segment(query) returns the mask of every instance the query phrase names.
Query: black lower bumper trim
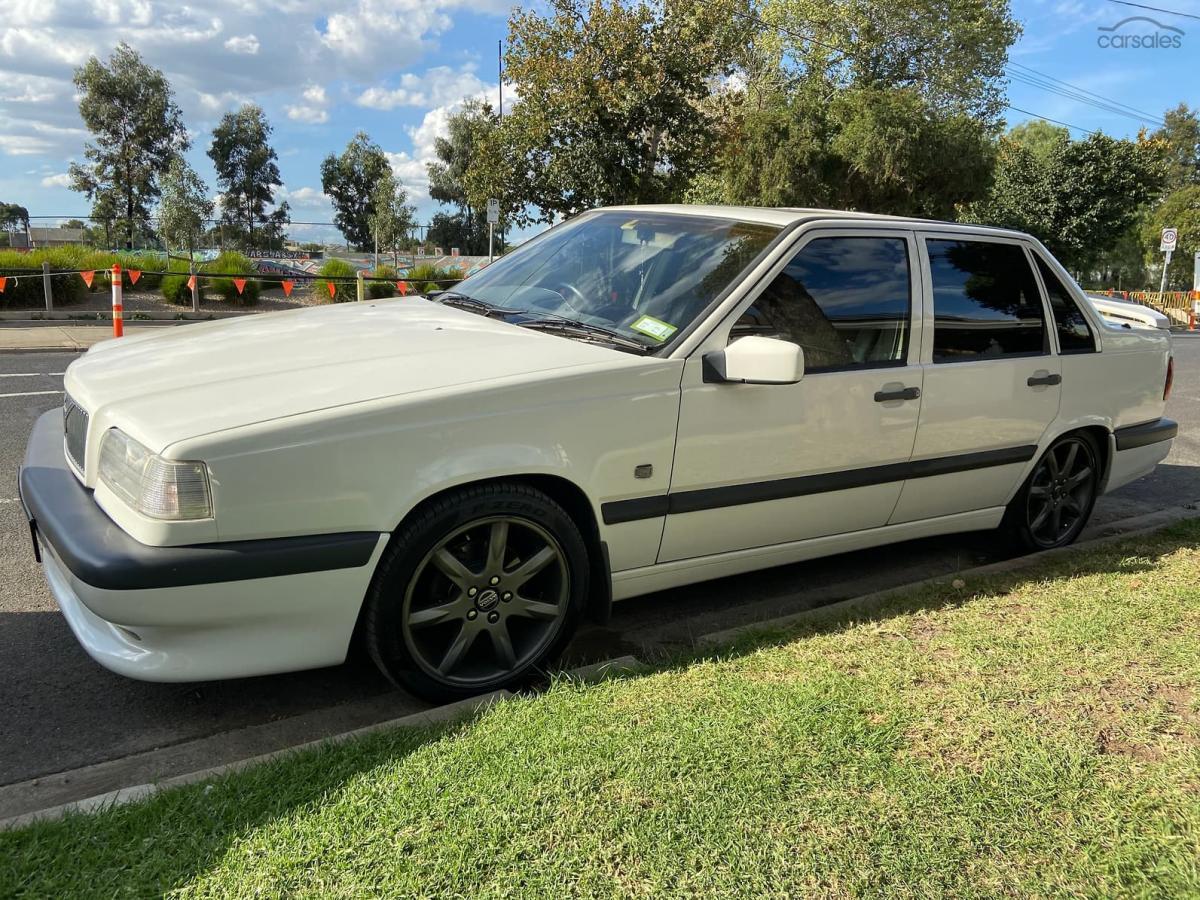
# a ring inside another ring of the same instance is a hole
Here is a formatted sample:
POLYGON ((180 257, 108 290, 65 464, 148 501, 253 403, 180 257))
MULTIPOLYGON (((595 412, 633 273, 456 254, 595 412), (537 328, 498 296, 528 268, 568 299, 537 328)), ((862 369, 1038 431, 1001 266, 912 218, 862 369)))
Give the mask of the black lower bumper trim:
POLYGON ((36 536, 50 546, 75 577, 94 588, 109 590, 137 590, 220 583, 358 567, 369 561, 380 538, 380 532, 354 532, 201 544, 175 547, 152 547, 136 541, 113 522, 96 503, 92 495, 65 465, 60 412, 52 411, 40 417, 33 429, 18 480, 20 496, 36 536))
POLYGON ((1115 429, 1114 434, 1116 450, 1121 451, 1137 448, 1173 439, 1178 435, 1178 423, 1165 417, 1151 422, 1115 429))

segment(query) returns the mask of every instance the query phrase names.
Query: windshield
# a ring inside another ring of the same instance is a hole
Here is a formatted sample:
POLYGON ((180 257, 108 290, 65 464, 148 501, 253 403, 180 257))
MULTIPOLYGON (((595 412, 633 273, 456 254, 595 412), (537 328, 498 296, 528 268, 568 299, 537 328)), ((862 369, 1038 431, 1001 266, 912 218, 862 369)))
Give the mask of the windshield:
POLYGON ((688 325, 754 260, 780 231, 776 227, 711 217, 628 211, 606 211, 584 215, 562 225, 500 259, 456 286, 452 293, 520 314, 514 324, 533 323, 540 317, 569 320, 612 331, 649 348, 665 346, 688 325))

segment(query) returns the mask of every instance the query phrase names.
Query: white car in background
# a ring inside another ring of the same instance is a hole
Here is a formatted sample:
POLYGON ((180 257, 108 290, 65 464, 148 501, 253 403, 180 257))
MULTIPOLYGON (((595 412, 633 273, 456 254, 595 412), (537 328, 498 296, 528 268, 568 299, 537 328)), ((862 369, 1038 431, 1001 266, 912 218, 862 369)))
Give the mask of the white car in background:
POLYGON ((1153 328, 1169 331, 1171 324, 1168 316, 1146 305, 1096 292, 1087 292, 1086 297, 1105 321, 1119 326, 1153 328))
POLYGON ((1146 474, 1168 454, 1177 425, 1162 417, 1172 371, 1168 334, 1107 323, 1040 243, 1021 233, 983 227, 819 210, 661 206, 599 209, 559 225, 440 295, 320 307, 182 327, 99 345, 68 367, 65 408, 42 416, 31 436, 19 485, 49 585, 82 646, 105 667, 135 678, 173 682, 235 677, 338 664, 358 639, 390 679, 424 696, 441 699, 519 685, 549 665, 584 616, 605 617, 612 601, 709 579, 919 537, 998 527, 1030 549, 1062 546, 1080 535, 1098 495, 1146 474))

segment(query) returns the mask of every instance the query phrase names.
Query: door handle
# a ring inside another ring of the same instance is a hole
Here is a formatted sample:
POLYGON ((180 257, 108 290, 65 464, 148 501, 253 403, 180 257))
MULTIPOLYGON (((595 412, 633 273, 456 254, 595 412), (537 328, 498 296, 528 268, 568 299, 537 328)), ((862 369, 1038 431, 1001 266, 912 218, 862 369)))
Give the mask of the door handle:
POLYGON ((1031 387, 1047 385, 1059 385, 1062 381, 1061 375, 1056 373, 1048 374, 1030 376, 1027 380, 1027 385, 1031 387))
POLYGON ((918 399, 921 395, 921 391, 919 387, 905 387, 898 389, 877 391, 874 395, 875 402, 884 402, 900 400, 913 400, 918 399))

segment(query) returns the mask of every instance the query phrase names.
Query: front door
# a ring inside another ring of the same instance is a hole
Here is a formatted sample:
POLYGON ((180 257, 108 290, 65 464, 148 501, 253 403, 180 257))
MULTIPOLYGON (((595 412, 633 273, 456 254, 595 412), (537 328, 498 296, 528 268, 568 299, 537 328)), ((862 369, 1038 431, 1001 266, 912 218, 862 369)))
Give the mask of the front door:
POLYGON ((919 275, 914 236, 904 229, 828 230, 803 235, 796 251, 781 262, 764 290, 743 302, 687 361, 683 378, 678 437, 660 563, 882 526, 888 521, 901 491, 902 468, 911 456, 921 402, 920 336, 912 310, 919 307, 919 275), (792 340, 805 350, 805 375, 792 385, 714 384, 703 381, 702 355, 746 334, 792 340))
POLYGON ((989 237, 929 233, 918 236, 933 320, 926 322, 924 394, 912 463, 923 463, 930 475, 907 481, 892 521, 896 523, 1004 506, 1015 491, 1045 431, 1058 414, 1062 373, 1059 358, 1052 353, 1044 305, 1025 245, 1020 241, 989 237))

